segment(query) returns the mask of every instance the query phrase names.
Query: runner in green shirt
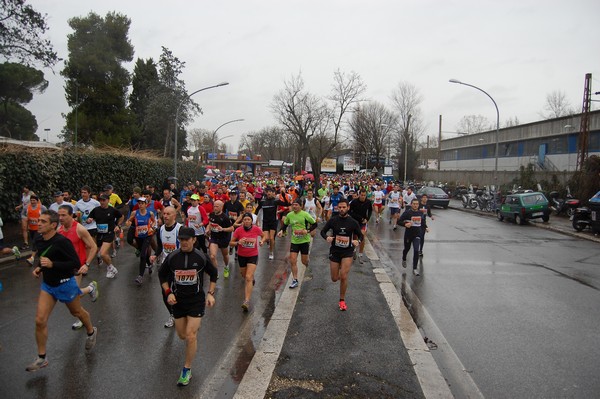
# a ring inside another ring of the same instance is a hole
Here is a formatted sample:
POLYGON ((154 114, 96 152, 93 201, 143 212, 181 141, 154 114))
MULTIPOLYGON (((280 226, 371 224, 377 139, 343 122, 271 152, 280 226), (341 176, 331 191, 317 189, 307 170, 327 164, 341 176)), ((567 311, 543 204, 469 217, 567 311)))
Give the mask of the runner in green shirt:
MULTIPOLYGON (((295 199, 292 204, 292 212, 288 213, 283 220, 284 226, 291 226, 292 232, 289 259, 290 260, 293 279, 290 288, 294 288, 298 287, 298 272, 297 261, 298 253, 301 252, 301 260, 305 267, 308 267, 309 255, 309 249, 311 237, 309 232, 317 227, 316 220, 307 212, 302 210, 302 199, 295 199)), ((280 238, 283 234, 283 229, 277 234, 280 238)))

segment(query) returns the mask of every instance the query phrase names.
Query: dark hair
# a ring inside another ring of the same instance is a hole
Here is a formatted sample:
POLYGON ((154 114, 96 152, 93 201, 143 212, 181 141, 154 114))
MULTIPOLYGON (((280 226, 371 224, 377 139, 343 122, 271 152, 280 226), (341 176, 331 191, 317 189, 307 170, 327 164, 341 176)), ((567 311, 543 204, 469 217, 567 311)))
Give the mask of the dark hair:
POLYGON ((339 207, 339 204, 344 203, 346 203, 346 205, 349 205, 349 201, 345 198, 343 198, 339 200, 338 205, 339 207))
POLYGON ((56 223, 58 226, 59 220, 59 216, 57 212, 53 210, 47 210, 43 212, 42 211, 42 215, 48 215, 50 219, 50 223, 56 223))
POLYGON ((80 191, 85 191, 91 194, 91 192, 92 192, 90 187, 86 185, 87 186, 83 186, 80 191))
POLYGON ((366 195, 366 190, 363 188, 359 190, 359 194, 365 193, 366 195))
POLYGON ((73 215, 73 207, 69 205, 61 205, 60 207, 59 205, 59 210, 62 209, 66 210, 68 215, 71 216, 73 215))
POLYGON ((39 200, 39 197, 37 195, 33 194, 31 195, 30 196, 30 200, 32 199, 39 200))

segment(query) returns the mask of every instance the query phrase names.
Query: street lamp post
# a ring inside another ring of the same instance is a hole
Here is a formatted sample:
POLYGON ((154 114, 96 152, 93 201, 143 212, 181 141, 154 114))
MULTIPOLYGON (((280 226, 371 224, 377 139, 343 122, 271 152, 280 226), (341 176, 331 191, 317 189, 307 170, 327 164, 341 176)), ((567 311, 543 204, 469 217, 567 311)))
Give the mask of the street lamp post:
POLYGON ((494 182, 497 183, 498 162, 499 148, 499 112, 498 107, 495 101, 487 92, 482 89, 478 87, 461 81, 456 79, 450 79, 449 82, 451 83, 455 83, 471 87, 480 91, 490 98, 494 105, 497 113, 497 118, 495 144, 495 159, 494 178, 494 182))
POLYGON ((177 178, 177 162, 178 130, 179 114, 182 106, 186 101, 190 99, 191 96, 202 91, 210 89, 228 85, 228 82, 223 82, 216 85, 206 87, 195 91, 185 97, 179 104, 177 108, 176 113, 174 133, 174 177, 177 178))
POLYGON ((244 119, 234 119, 236 120, 231 120, 224 123, 217 127, 213 133, 213 142, 214 140, 213 149, 213 157, 214 155, 215 167, 217 162, 217 154, 216 152, 218 148, 218 144, 222 139, 232 137, 233 135, 226 136, 219 140, 217 134, 218 130, 222 127, 228 124, 237 122, 244 121, 244 119))
POLYGON ((229 135, 225 136, 220 139, 216 139, 215 141, 213 150, 214 150, 213 154, 215 158, 215 168, 217 163, 216 164, 217 157, 216 150, 218 147, 218 143, 223 140, 227 138, 233 137, 235 135, 229 135))
POLYGON ((46 142, 49 142, 49 132, 52 130, 49 128, 45 128, 44 130, 46 133, 46 142))

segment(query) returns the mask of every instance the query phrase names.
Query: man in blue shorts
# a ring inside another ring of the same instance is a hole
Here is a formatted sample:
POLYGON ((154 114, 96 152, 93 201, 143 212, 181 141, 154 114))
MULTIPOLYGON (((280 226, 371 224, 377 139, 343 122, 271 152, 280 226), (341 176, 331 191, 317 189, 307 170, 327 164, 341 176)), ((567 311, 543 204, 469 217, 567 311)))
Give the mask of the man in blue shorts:
POLYGON ((38 356, 25 370, 30 371, 36 371, 48 365, 48 361, 46 357, 46 346, 48 335, 48 319, 57 301, 65 303, 71 314, 81 320, 87 332, 87 337, 85 345, 85 349, 89 351, 96 345, 97 329, 92 324, 89 313, 81 306, 80 299, 81 292, 74 276, 74 270, 81 268, 80 261, 71 241, 67 238, 57 233, 57 229, 59 222, 59 215, 54 211, 45 211, 39 216, 38 229, 39 236, 35 239, 37 251, 35 260, 33 274, 37 279, 42 273, 43 279, 37 308, 35 333, 38 350, 38 356))

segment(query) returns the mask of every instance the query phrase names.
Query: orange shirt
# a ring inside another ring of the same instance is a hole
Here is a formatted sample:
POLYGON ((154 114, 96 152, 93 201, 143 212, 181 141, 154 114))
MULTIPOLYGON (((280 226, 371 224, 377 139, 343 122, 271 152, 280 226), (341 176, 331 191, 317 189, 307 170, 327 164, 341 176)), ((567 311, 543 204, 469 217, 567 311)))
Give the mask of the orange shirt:
POLYGON ((41 205, 40 205, 35 209, 32 208, 31 205, 28 205, 27 210, 27 217, 28 229, 31 231, 37 231, 39 226, 38 224, 42 209, 41 205))

